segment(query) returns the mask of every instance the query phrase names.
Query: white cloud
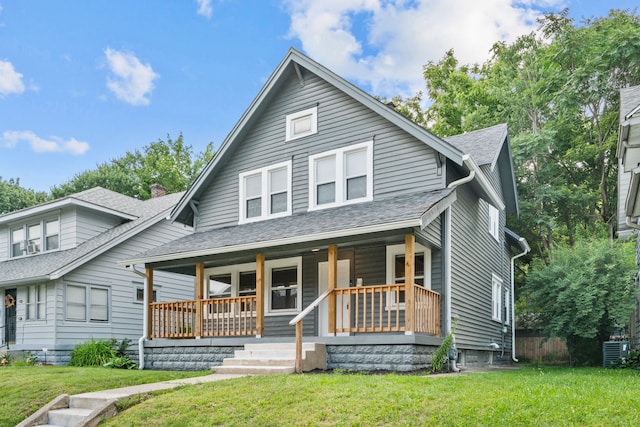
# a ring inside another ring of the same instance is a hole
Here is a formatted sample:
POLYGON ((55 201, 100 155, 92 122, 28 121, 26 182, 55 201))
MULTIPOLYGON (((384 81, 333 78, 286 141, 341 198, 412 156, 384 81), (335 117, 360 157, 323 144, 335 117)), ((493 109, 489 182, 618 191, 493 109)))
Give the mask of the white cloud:
POLYGON ((149 64, 143 64, 133 53, 125 52, 107 48, 105 52, 108 67, 112 74, 107 80, 107 87, 115 94, 117 98, 132 105, 148 105, 150 101, 149 96, 155 86, 153 81, 160 77, 152 68, 149 64))
POLYGON ((25 142, 30 144, 32 150, 37 153, 52 152, 64 152, 76 155, 84 154, 90 147, 88 143, 79 141, 74 138, 65 141, 57 137, 53 137, 48 140, 38 137, 33 131, 5 131, 0 138, 0 143, 7 148, 13 148, 20 142, 25 142))
POLYGON ((19 94, 25 91, 25 86, 22 80, 23 75, 15 70, 11 62, 0 60, 0 96, 3 96, 11 94, 19 94))
POLYGON ((541 15, 536 6, 560 6, 564 0, 527 0, 518 2, 511 0, 432 0, 428 1, 392 0, 346 0, 336 1, 314 0, 282 0, 291 18, 290 36, 300 40, 304 51, 316 60, 343 76, 370 86, 375 94, 389 97, 398 94, 411 95, 424 88, 421 67, 430 60, 437 61, 452 47, 461 63, 482 63, 489 58, 489 50, 496 41, 513 41, 520 35, 531 32, 537 28, 536 18, 541 15))
POLYGON ((198 4, 198 9, 197 13, 200 15, 204 16, 209 19, 212 17, 213 10, 211 4, 211 0, 195 0, 198 4))

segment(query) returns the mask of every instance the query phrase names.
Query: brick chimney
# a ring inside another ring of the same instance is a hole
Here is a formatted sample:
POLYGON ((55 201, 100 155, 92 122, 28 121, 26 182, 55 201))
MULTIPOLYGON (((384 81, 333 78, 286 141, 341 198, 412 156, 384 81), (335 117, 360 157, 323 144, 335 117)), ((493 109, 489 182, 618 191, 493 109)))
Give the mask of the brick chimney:
POLYGON ((167 188, 161 185, 156 183, 157 184, 153 184, 150 186, 151 196, 152 198, 156 198, 164 196, 167 194, 167 188))

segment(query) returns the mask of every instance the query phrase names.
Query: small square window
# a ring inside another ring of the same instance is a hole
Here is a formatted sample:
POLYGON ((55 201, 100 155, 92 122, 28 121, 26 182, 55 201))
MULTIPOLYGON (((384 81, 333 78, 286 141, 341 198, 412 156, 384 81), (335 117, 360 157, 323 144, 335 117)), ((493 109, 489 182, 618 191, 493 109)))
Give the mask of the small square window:
POLYGON ((296 113, 290 114, 286 116, 286 132, 285 141, 288 141, 303 137, 317 133, 317 107, 313 107, 296 113))

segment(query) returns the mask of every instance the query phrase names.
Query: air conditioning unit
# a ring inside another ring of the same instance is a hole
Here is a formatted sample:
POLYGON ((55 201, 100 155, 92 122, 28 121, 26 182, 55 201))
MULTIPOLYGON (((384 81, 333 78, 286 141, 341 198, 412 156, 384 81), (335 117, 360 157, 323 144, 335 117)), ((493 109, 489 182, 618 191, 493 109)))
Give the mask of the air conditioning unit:
POLYGON ((607 341, 603 343, 603 367, 607 368, 611 367, 617 363, 621 357, 627 357, 630 351, 630 345, 629 341, 607 341))
POLYGON ((38 253, 39 251, 39 245, 37 244, 29 244, 27 247, 27 253, 31 254, 38 253))

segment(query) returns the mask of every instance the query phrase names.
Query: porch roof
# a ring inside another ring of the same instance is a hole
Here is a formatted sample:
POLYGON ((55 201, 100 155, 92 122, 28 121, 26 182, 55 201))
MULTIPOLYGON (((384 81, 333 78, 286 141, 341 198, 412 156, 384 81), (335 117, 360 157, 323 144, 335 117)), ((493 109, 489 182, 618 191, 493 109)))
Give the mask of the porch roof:
POLYGON ((120 264, 126 265, 162 262, 232 252, 331 239, 415 227, 424 228, 436 218, 456 200, 455 189, 442 189, 429 192, 416 193, 335 208, 300 213, 285 217, 245 224, 230 226, 191 234, 138 255, 134 258, 121 261, 120 264))

